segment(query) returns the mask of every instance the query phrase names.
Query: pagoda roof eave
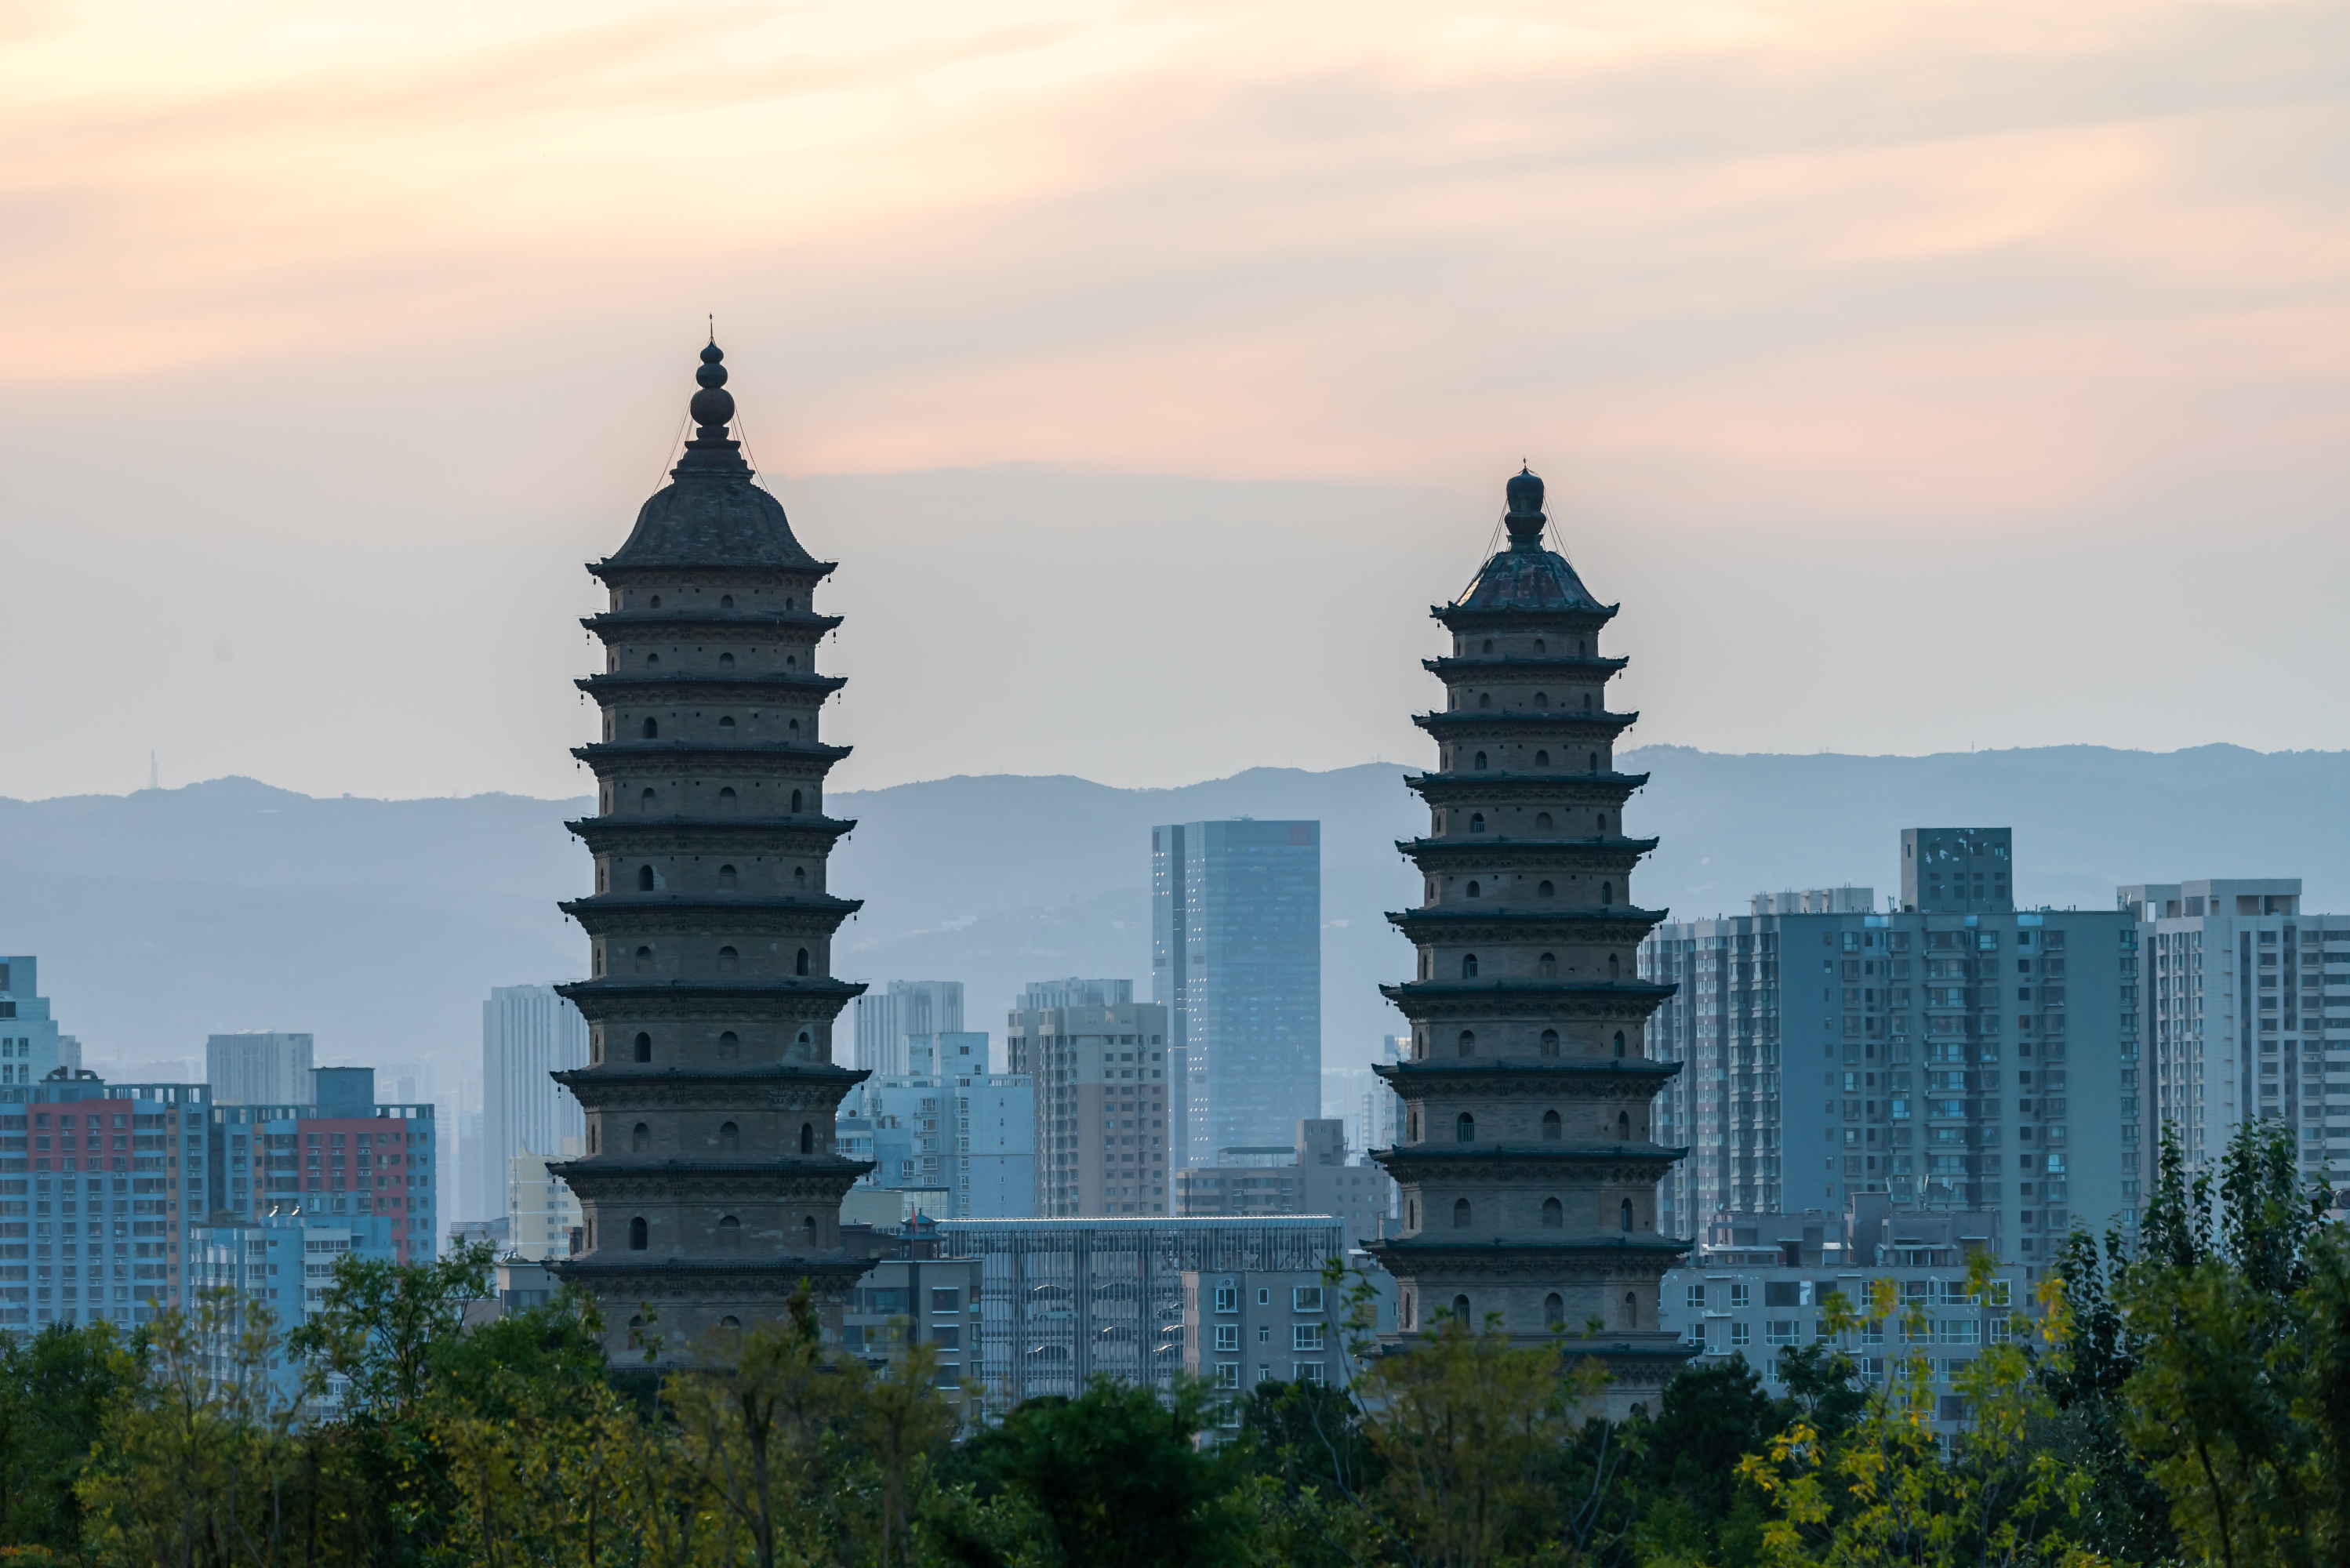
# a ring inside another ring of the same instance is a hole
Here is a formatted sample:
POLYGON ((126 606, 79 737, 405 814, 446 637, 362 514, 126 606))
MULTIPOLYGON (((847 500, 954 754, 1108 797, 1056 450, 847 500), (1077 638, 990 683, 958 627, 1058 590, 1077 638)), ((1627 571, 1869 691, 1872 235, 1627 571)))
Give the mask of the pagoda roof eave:
POLYGON ((1430 616, 1451 628, 1469 627, 1495 628, 1510 625, 1528 627, 1556 625, 1572 628, 1602 627, 1618 613, 1621 604, 1582 607, 1561 606, 1534 607, 1504 606, 1472 607, 1457 603, 1430 607, 1430 616))
POLYGON ((1631 856, 1634 861, 1656 849, 1661 839, 1608 836, 1536 838, 1505 835, 1476 835, 1462 838, 1419 838, 1393 841, 1399 853, 1411 857, 1449 858, 1463 857, 1472 852, 1506 847, 1516 851, 1526 848, 1614 852, 1631 856))
POLYGON ((576 836, 592 844, 599 837, 621 838, 657 834, 693 833, 718 836, 753 832, 800 832, 834 837, 845 836, 858 826, 858 819, 836 819, 819 815, 799 816, 744 816, 617 815, 572 819, 564 826, 576 836))
POLYGON ((630 577, 673 576, 682 573, 712 574, 732 577, 770 577, 780 575, 823 577, 837 570, 838 563, 823 561, 808 556, 795 560, 751 563, 718 558, 704 561, 670 560, 624 563, 612 556, 586 564, 586 569, 598 579, 610 582, 630 577))
POLYGON ((819 693, 819 701, 848 684, 846 676, 823 676, 811 673, 702 673, 681 671, 668 672, 625 671, 599 673, 575 679, 575 688, 593 695, 604 690, 658 689, 664 687, 691 687, 750 692, 763 689, 819 693))
POLYGON ((1553 910, 1513 909, 1497 904, 1492 910, 1478 912, 1451 907, 1385 912, 1385 918, 1400 931, 1409 935, 1415 927, 1429 929, 1431 936, 1443 932, 1447 928, 1487 926, 1604 925, 1616 923, 1646 930, 1667 920, 1669 910, 1648 910, 1627 906, 1553 910))
POLYGON ((1589 1144, 1433 1144, 1392 1146, 1368 1151, 1371 1158, 1382 1165, 1419 1161, 1435 1165, 1499 1160, 1513 1163, 1607 1164, 1627 1161, 1644 1165, 1653 1163, 1669 1165, 1685 1158, 1690 1148, 1646 1142, 1616 1141, 1589 1144))
POLYGON ((1625 793, 1643 787, 1653 776, 1647 773, 1635 774, 1608 771, 1595 773, 1492 769, 1468 772, 1439 770, 1404 775, 1405 786, 1426 800, 1433 800, 1430 792, 1468 791, 1488 784, 1522 786, 1529 784, 1572 788, 1580 787, 1625 793))
POLYGON ((554 1081, 570 1087, 575 1082, 594 1085, 691 1085, 700 1083, 732 1085, 806 1081, 839 1085, 844 1090, 873 1075, 870 1069, 846 1068, 829 1063, 782 1063, 732 1067, 713 1065, 686 1067, 624 1063, 556 1070, 548 1075, 554 1081))
POLYGON ((1617 656, 1542 654, 1531 656, 1442 656, 1420 660, 1424 670, 1433 674, 1471 673, 1489 670, 1503 674, 1552 672, 1569 674, 1601 670, 1618 673, 1629 665, 1629 657, 1617 656))
POLYGON ((584 628, 598 634, 649 628, 753 630, 814 629, 819 637, 844 625, 845 617, 807 611, 730 610, 682 606, 677 609, 608 610, 579 618, 584 628))
POLYGON ((863 901, 827 896, 698 894, 665 891, 647 892, 617 890, 559 902, 557 908, 576 919, 585 913, 655 912, 672 910, 718 911, 735 910, 769 914, 797 913, 831 918, 836 924, 861 909, 863 901))
POLYGON ((1422 1079, 1494 1077, 1605 1079, 1613 1077, 1645 1078, 1661 1082, 1679 1075, 1684 1065, 1679 1062, 1642 1056, 1583 1060, 1548 1059, 1533 1063, 1503 1059, 1455 1058, 1375 1064, 1371 1069, 1377 1076, 1393 1085, 1422 1079))
POLYGON ((596 742, 570 749, 576 759, 592 764, 599 761, 624 762, 660 758, 702 757, 733 759, 764 758, 800 759, 832 763, 846 759, 854 748, 816 743, 776 742, 706 742, 681 739, 670 740, 596 742))
POLYGON ((783 1000, 795 997, 845 1002, 868 991, 867 982, 840 981, 832 978, 792 976, 764 980, 598 978, 558 984, 553 989, 576 1005, 583 1000, 719 1000, 733 998, 747 1000, 783 1000))
POLYGON ((1407 1000, 1474 1000, 1483 998, 1559 996, 1610 997, 1634 1002, 1668 1001, 1677 991, 1674 984, 1630 980, 1479 980, 1470 981, 1415 981, 1380 985, 1381 993, 1399 1005, 1407 1000))
POLYGON ((1438 731, 1491 726, 1515 728, 1544 725, 1617 733, 1638 722, 1639 711, 1618 712, 1601 710, 1580 711, 1565 710, 1471 709, 1431 711, 1412 715, 1412 723, 1431 734, 1438 731))

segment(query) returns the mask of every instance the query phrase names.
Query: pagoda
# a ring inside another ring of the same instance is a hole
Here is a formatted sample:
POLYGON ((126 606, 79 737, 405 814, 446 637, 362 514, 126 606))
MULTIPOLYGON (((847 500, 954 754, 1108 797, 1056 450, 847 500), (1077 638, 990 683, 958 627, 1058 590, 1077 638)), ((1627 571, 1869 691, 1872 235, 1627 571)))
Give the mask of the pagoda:
POLYGON ((1397 845, 1423 877, 1421 907, 1388 917, 1417 947, 1416 977, 1381 990, 1410 1023, 1409 1059, 1376 1068, 1403 1102, 1400 1140, 1375 1156, 1400 1186, 1400 1231, 1372 1248, 1399 1282, 1397 1343, 1406 1345, 1447 1314, 1526 1343, 1563 1340, 1575 1354, 1599 1355, 1611 1376, 1606 1405, 1617 1416, 1656 1396, 1690 1352, 1659 1325, 1659 1282, 1689 1244, 1656 1232, 1658 1182, 1687 1151, 1651 1139, 1651 1101, 1679 1065, 1647 1054, 1644 1025, 1674 988, 1638 978, 1636 950, 1666 912, 1637 905, 1631 874, 1658 841, 1625 834, 1623 806, 1648 776, 1617 772, 1613 748, 1638 715, 1607 709, 1606 684, 1628 661, 1601 655, 1598 638, 1618 607, 1598 604, 1564 557, 1545 548, 1542 480, 1523 470, 1506 484, 1508 541, 1456 601, 1430 611, 1451 636, 1450 656, 1423 662, 1446 685, 1446 705, 1414 720, 1438 744, 1438 768, 1406 781, 1430 809, 1428 836, 1397 845))
POLYGON ((702 350, 690 408, 697 433, 618 552, 587 568, 608 590, 608 607, 582 622, 605 648, 604 670, 577 683, 600 708, 600 739, 573 752, 597 777, 597 815, 568 824, 594 856, 594 894, 561 905, 591 939, 591 978, 560 988, 589 1025, 589 1064, 556 1075, 585 1110, 585 1151, 555 1168, 581 1203, 585 1246, 556 1270, 598 1299, 614 1361, 692 1361, 713 1332, 776 1318, 806 1281, 829 1334, 837 1335, 848 1289, 869 1263, 844 1253, 838 1231, 841 1196, 870 1166, 836 1152, 836 1109, 864 1074, 833 1064, 835 1019, 863 986, 832 978, 831 940, 859 904, 829 892, 827 856, 854 823, 825 815, 824 779, 849 750, 821 741, 821 710, 846 681, 816 672, 816 648, 841 618, 816 612, 813 595, 836 565, 810 556, 727 432, 735 407, 715 341, 702 350))

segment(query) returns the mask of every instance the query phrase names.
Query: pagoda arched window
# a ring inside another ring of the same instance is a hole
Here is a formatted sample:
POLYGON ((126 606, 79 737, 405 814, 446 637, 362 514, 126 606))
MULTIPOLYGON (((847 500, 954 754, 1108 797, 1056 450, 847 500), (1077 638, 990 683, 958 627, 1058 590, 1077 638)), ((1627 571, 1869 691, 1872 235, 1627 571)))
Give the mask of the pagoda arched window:
POLYGON ((724 786, 720 789, 718 799, 719 807, 722 813, 732 813, 737 808, 738 797, 734 789, 731 786, 724 786))
POLYGON ((1627 1055, 1627 1042, 1625 1033, 1617 1030, 1613 1036, 1613 1052, 1615 1056, 1620 1059, 1627 1055))
POLYGON ((1540 1037, 1540 1054, 1546 1057, 1557 1057, 1560 1054, 1561 1041, 1557 1031, 1554 1029, 1544 1029, 1540 1037))
POLYGON ((635 1037, 633 1044, 633 1060, 639 1063, 649 1063, 651 1059, 651 1051, 652 1044, 649 1033, 639 1032, 635 1037))
POLYGON ((1485 830, 1485 819, 1482 813, 1473 813, 1471 819, 1470 828, 1471 834, 1482 834, 1485 830))
POLYGON ((1552 1329, 1563 1329, 1565 1325, 1565 1305, 1562 1296, 1556 1293, 1550 1293, 1545 1299, 1544 1308, 1545 1324, 1552 1329))
POLYGON ((1612 899, 1613 892, 1612 882, 1603 882, 1601 889, 1601 896, 1600 902, 1603 907, 1612 906, 1612 899))
POLYGON ((1639 1315, 1636 1293, 1627 1292, 1622 1298, 1622 1314, 1620 1326, 1626 1329, 1637 1329, 1639 1324, 1639 1315))
POLYGON ((1538 961, 1537 971, 1540 978, 1555 978, 1557 971, 1557 961, 1555 954, 1546 952, 1541 955, 1538 961))
POLYGON ((1463 1294, 1455 1296, 1452 1309, 1455 1316, 1464 1324, 1469 1323, 1471 1312, 1471 1303, 1468 1295, 1463 1294))
POLYGON ((1537 709, 1547 709, 1549 704, 1546 693, 1538 691, 1534 694, 1533 705, 1537 709))
POLYGON ((722 1250, 738 1250, 741 1244, 742 1226, 738 1216, 725 1215, 719 1220, 717 1229, 717 1240, 722 1250))
POLYGON ((739 1037, 733 1031, 725 1031, 719 1036, 718 1046, 719 1054, 722 1059, 734 1059, 739 1057, 740 1048, 739 1037))
POLYGON ((656 653, 648 653, 645 662, 647 668, 657 668, 660 663, 660 656, 656 653))
POLYGON ((642 721, 640 731, 642 738, 649 740, 658 738, 659 731, 657 721, 649 717, 642 721))
POLYGON ((795 718, 788 722, 788 736, 792 743, 796 743, 800 741, 801 730, 800 723, 795 718))
POLYGON ((805 867, 795 867, 793 874, 793 878, 795 893, 805 891, 807 878, 805 867))
POLYGON ((735 607, 733 599, 731 595, 723 595, 720 603, 721 609, 732 609, 735 607))
POLYGON ((790 810, 792 814, 798 815, 803 809, 803 793, 798 790, 794 790, 791 796, 790 810))
POLYGON ((1619 1220, 1621 1231, 1627 1233, 1632 1232, 1634 1226, 1634 1212, 1631 1201, 1627 1199, 1621 1201, 1619 1209, 1619 1220))
POLYGON ((1491 693, 1480 693, 1478 704, 1480 709, 1487 709, 1491 707, 1491 693))
POLYGON ((1582 706, 1585 711, 1592 711, 1593 706, 1592 694, 1585 693, 1582 700, 1582 706))
POLYGON ((1461 1057, 1474 1056, 1476 1049, 1476 1038, 1473 1031, 1463 1030, 1460 1033, 1458 1041, 1458 1053, 1461 1057))
POLYGON ((738 870, 733 865, 723 865, 718 870, 718 880, 721 890, 729 892, 735 891, 738 887, 738 870))
POLYGON ((812 1123, 804 1123, 800 1132, 800 1151, 804 1156, 815 1153, 816 1145, 815 1130, 812 1123))
POLYGON ((795 972, 798 975, 805 976, 811 973, 811 956, 808 950, 802 948, 797 950, 795 972))
POLYGON ((1474 1143, 1476 1135, 1476 1126, 1473 1115, 1463 1111, 1456 1118, 1456 1141, 1462 1144, 1474 1143))
POLYGON ((634 957, 636 971, 639 973, 650 973, 654 968, 654 952, 650 946, 639 946, 636 950, 634 957))
POLYGON ((803 1217, 802 1229, 804 1248, 807 1251, 813 1251, 816 1246, 817 1237, 817 1222, 814 1215, 803 1217))
POLYGON ((1599 765, 1597 754, 1594 752, 1587 754, 1587 771, 1596 774, 1599 770, 1599 765))
POLYGON ((1486 753, 1480 751, 1474 754, 1473 766, 1474 770, 1481 771, 1486 770, 1488 766, 1488 757, 1486 753))
POLYGON ((1555 1108, 1544 1112, 1542 1123, 1542 1137, 1544 1141, 1559 1141, 1563 1135, 1563 1123, 1558 1112, 1555 1108))
POLYGON ((737 1124, 730 1121, 721 1125, 718 1135, 718 1144, 722 1152, 738 1152, 740 1147, 740 1130, 737 1124))
MULTIPOLYGON (((629 1223, 629 1246, 631 1251, 646 1251, 649 1246, 649 1223, 643 1216, 631 1217, 629 1223)), ((642 1324, 639 1318, 632 1321, 632 1326, 642 1324)))
POLYGON ((1409 1141, 1416 1143, 1420 1140, 1420 1114, 1417 1109, 1409 1113, 1408 1121, 1408 1137, 1409 1141))
POLYGON ((653 867, 645 864, 639 867, 638 877, 638 890, 649 892, 656 889, 656 874, 653 867))
POLYGON ((1613 980, 1620 978, 1620 961, 1618 956, 1611 953, 1608 957, 1608 979, 1613 980))
POLYGON ((1541 1210, 1541 1224, 1544 1229, 1563 1230, 1564 1210, 1559 1199, 1553 1197, 1544 1199, 1541 1210))
POLYGON ((658 810, 657 791, 649 786, 642 791, 640 797, 640 810, 647 814, 654 814, 658 810))
POLYGON ((639 1123, 634 1126, 631 1135, 631 1152, 639 1154, 649 1152, 650 1144, 650 1131, 648 1124, 639 1123))
POLYGON ((1466 979, 1478 978, 1478 961, 1475 954, 1463 955, 1461 961, 1461 978, 1466 979))
POLYGON ((737 724, 731 715, 723 715, 719 722, 720 740, 730 742, 734 740, 737 732, 737 724))
POLYGON ((1627 1111, 1619 1111, 1617 1122, 1618 1141, 1629 1142, 1631 1138, 1631 1126, 1627 1111))
POLYGON ((729 1314, 720 1319, 720 1327, 731 1331, 739 1331, 742 1326, 741 1320, 733 1314, 729 1314))
POLYGON ((735 666, 735 659, 732 652, 728 651, 720 655, 719 665, 722 670, 733 670, 735 666))
POLYGON ((1546 651, 1546 645, 1544 639, 1537 638, 1534 644, 1534 651, 1538 655, 1546 651))
POLYGON ((1482 651, 1486 654, 1493 653, 1494 645, 1491 639, 1483 640, 1482 647, 1482 651))
POLYGON ((716 955, 717 968, 721 972, 733 972, 739 968, 739 954, 736 949, 730 945, 722 947, 716 955))
POLYGON ((1548 766, 1550 760, 1546 750, 1538 750, 1535 755, 1534 762, 1536 766, 1544 767, 1548 766))
POLYGON ((1554 884, 1547 879, 1538 884, 1537 896, 1544 898, 1549 898, 1555 897, 1555 890, 1554 884))
POLYGON ((1482 897, 1481 884, 1476 879, 1472 879, 1466 884, 1464 891, 1467 898, 1474 899, 1482 897))
POLYGON ((1469 1229, 1472 1222, 1472 1210, 1469 1199, 1462 1198, 1456 1200, 1453 1210, 1453 1224, 1455 1229, 1469 1229))
POLYGON ((1550 830, 1554 828, 1554 822, 1550 813, 1543 812, 1537 815, 1535 825, 1538 830, 1550 830))

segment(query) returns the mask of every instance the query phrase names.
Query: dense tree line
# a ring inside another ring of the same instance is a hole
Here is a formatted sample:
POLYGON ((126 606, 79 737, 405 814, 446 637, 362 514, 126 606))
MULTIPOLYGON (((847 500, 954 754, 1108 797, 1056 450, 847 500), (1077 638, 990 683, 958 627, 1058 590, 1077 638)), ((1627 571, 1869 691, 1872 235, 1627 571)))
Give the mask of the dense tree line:
POLYGON ((345 1259, 320 1312, 283 1339, 253 1308, 216 1296, 123 1338, 99 1324, 0 1343, 0 1563, 203 1565, 868 1565, 1052 1568, 1066 1564, 1303 1564, 1303 1568, 1866 1564, 2350 1564, 2350 1253, 2321 1192, 2300 1186, 2289 1135, 2269 1128, 2240 1137, 2217 1174, 2189 1179, 2170 1146, 2137 1245, 2075 1234, 2031 1314, 1965 1370, 1966 1433, 1937 1441, 1919 1320, 1881 1285, 1859 1302, 1831 1295, 1823 1342, 1784 1354, 1776 1397, 1742 1360, 1689 1367, 1651 1410, 1617 1423, 1591 1417, 1603 1376, 1575 1345, 1513 1345, 1492 1329, 1444 1321, 1410 1355, 1366 1356, 1351 1388, 1266 1384, 1232 1410, 1197 1385, 1162 1394, 1105 1383, 966 1426, 919 1349, 880 1371, 826 1349, 805 1298, 784 1322, 730 1340, 723 1372, 667 1376, 605 1364, 591 1306, 569 1298, 466 1329, 463 1309, 485 1293, 485 1251, 407 1267, 345 1259), (1872 1317, 1908 1350, 1872 1385, 1841 1348, 1872 1317), (304 1416, 329 1385, 340 1397, 333 1420, 304 1416), (290 1357, 302 1386, 271 1374, 290 1357))

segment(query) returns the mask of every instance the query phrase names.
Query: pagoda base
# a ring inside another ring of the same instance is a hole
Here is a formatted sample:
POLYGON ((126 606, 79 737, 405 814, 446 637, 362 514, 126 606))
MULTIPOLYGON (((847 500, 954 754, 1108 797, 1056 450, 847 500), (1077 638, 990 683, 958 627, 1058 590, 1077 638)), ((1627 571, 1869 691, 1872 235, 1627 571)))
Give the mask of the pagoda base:
POLYGON ((839 1345, 849 1293, 873 1262, 837 1254, 750 1262, 668 1260, 659 1262, 611 1262, 593 1257, 549 1262, 552 1272, 594 1298, 603 1321, 602 1343, 613 1366, 688 1367, 715 1364, 710 1350, 719 1334, 785 1320, 792 1296, 806 1282, 827 1345, 839 1345))

